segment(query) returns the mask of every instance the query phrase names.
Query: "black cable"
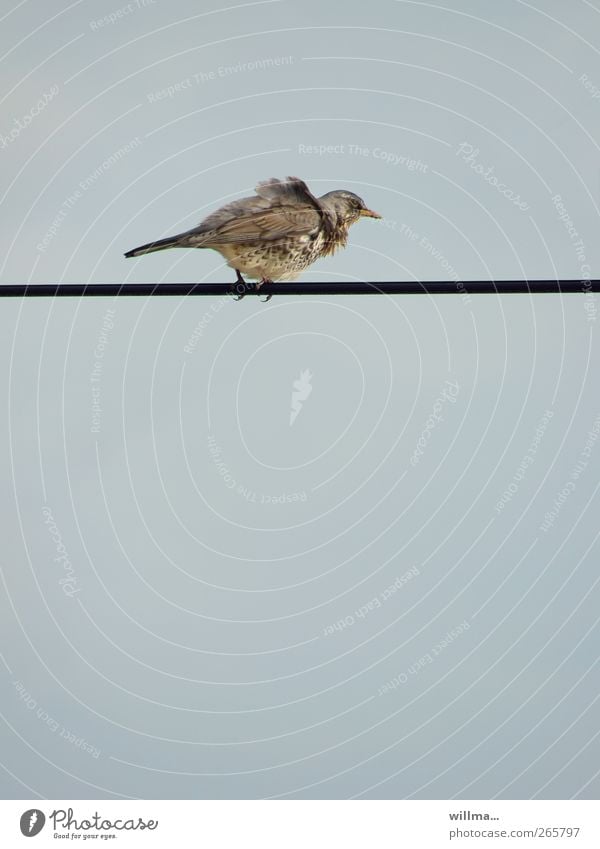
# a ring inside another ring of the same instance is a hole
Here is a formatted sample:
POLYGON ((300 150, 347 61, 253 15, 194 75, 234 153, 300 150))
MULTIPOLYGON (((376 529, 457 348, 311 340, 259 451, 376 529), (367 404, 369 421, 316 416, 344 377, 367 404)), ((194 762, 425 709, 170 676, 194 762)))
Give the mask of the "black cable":
MULTIPOLYGON (((600 292, 600 280, 474 280, 461 282, 443 281, 404 282, 396 281, 368 282, 353 281, 337 282, 320 282, 310 281, 264 284, 258 293, 252 287, 247 290, 247 295, 345 295, 458 294, 464 297, 479 294, 551 294, 600 292)), ((0 284, 0 297, 24 297, 173 296, 222 296, 234 293, 234 283, 128 283, 56 283, 0 284)))

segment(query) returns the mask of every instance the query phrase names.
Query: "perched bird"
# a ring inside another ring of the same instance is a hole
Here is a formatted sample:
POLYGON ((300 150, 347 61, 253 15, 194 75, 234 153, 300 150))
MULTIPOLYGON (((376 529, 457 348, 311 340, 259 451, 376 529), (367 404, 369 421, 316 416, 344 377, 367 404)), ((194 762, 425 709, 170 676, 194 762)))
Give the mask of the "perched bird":
POLYGON ((330 254, 347 243, 349 227, 362 217, 381 218, 379 214, 367 208, 362 199, 352 192, 341 190, 331 191, 318 198, 313 195, 304 181, 296 177, 274 178, 257 183, 255 195, 230 202, 208 216, 196 227, 180 234, 143 245, 125 253, 125 257, 133 257, 173 247, 186 248, 210 248, 218 251, 236 272, 237 284, 235 290, 241 298, 249 287, 242 275, 257 279, 256 289, 275 280, 286 281, 296 279, 304 269, 321 257, 330 254))

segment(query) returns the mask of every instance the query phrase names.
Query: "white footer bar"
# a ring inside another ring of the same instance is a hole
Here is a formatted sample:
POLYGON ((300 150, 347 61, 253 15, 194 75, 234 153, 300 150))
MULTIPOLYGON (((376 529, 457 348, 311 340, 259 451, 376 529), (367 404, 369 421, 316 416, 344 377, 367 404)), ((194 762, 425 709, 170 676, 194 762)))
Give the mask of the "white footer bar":
POLYGON ((600 804, 586 800, 555 801, 350 801, 290 800, 270 801, 79 800, 71 801, 13 800, 0 802, 0 846, 6 849, 14 847, 77 844, 94 845, 165 847, 172 849, 207 847, 214 849, 257 847, 261 849, 406 849, 437 849, 441 847, 521 847, 600 849, 600 804), (24 842, 28 837, 35 841, 30 844, 24 842))

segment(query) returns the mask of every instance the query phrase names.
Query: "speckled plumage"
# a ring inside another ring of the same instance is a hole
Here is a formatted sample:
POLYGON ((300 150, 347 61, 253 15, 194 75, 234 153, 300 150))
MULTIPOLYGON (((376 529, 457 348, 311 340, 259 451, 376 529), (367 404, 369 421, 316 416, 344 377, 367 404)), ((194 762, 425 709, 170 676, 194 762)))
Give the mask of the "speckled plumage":
POLYGON ((208 216, 196 227, 183 233, 138 247, 126 253, 127 258, 173 247, 196 248, 209 248, 219 251, 230 267, 236 270, 238 281, 244 275, 259 281, 258 285, 275 280, 293 280, 319 257, 325 256, 346 245, 349 226, 363 216, 379 218, 378 214, 370 211, 356 194, 341 190, 328 193, 318 198, 313 195, 303 181, 295 176, 282 180, 274 178, 259 183, 256 188, 256 195, 240 199, 227 204, 208 216))

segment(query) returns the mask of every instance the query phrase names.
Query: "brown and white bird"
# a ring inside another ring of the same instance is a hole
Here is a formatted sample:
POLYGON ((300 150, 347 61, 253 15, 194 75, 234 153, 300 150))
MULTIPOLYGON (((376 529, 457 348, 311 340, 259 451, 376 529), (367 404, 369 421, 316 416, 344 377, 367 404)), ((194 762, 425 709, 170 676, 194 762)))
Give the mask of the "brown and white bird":
POLYGON ((296 177, 274 178, 257 183, 255 195, 230 202, 208 216, 196 227, 180 234, 143 245, 127 252, 125 257, 134 257, 169 248, 210 248, 218 251, 236 272, 238 286, 236 290, 240 298, 248 288, 242 274, 257 280, 256 289, 274 280, 287 281, 296 279, 300 273, 319 258, 325 256, 346 245, 350 226, 362 217, 381 218, 379 214, 367 208, 362 199, 352 192, 341 190, 331 191, 318 198, 313 195, 304 181, 296 177))

